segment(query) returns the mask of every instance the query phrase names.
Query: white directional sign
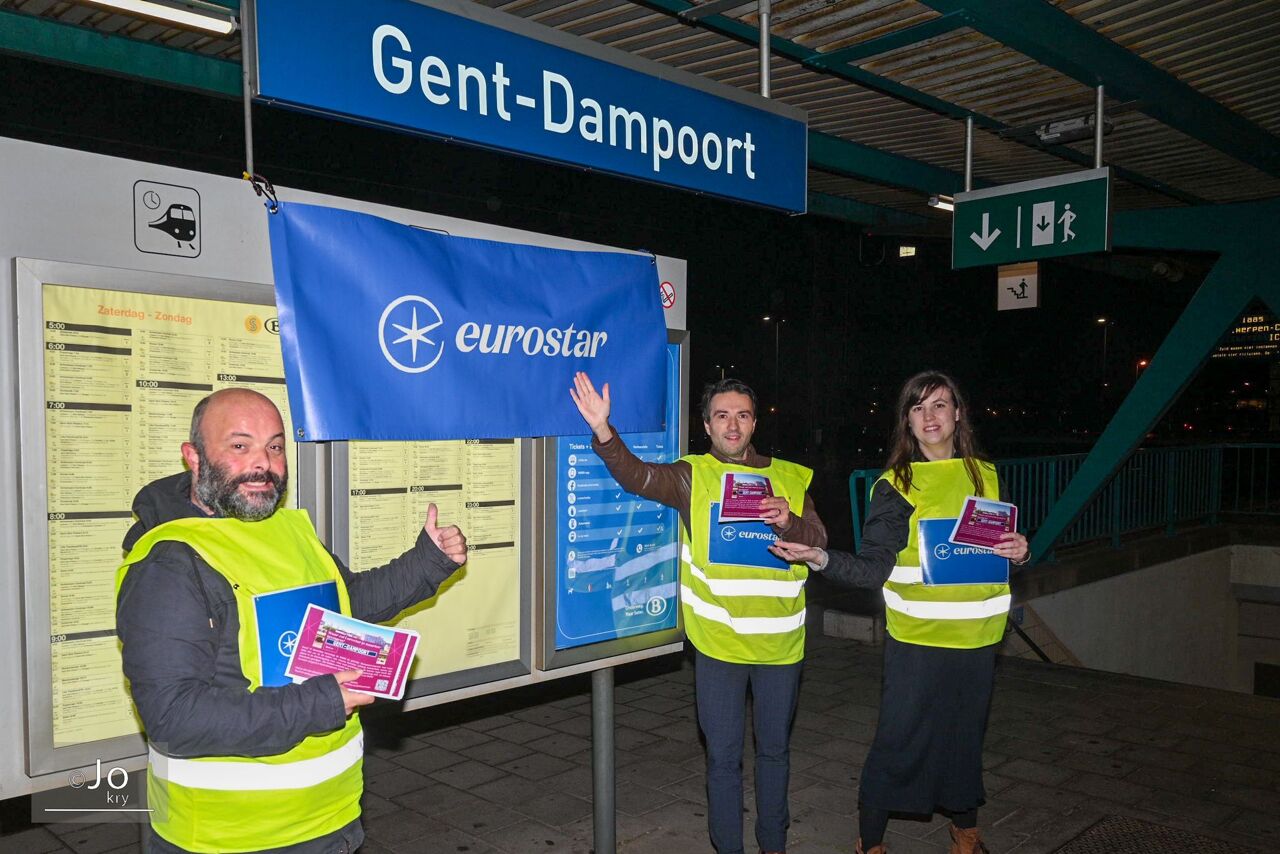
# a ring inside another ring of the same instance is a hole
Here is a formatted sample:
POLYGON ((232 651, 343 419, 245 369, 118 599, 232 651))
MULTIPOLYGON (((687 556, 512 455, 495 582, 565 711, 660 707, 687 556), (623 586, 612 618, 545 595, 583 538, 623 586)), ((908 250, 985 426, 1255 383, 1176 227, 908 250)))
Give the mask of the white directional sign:
POLYGON ((1038 284, 1039 266, 1038 261, 1000 266, 997 277, 997 309, 1001 311, 1038 307, 1038 284))

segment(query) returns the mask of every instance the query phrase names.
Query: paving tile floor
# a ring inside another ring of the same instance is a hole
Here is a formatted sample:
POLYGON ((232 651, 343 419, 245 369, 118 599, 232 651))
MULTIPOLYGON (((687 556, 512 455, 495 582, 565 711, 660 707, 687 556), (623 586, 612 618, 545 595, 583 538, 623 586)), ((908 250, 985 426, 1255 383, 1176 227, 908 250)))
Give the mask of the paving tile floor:
MULTIPOLYGON (((1236 851, 1280 852, 1280 701, 1061 666, 1001 659, 985 752, 988 802, 979 815, 992 854, 1049 854, 1108 816, 1122 816, 1223 842, 1236 851)), ((387 709, 366 715, 366 854, 589 854, 593 841, 589 678, 578 677, 406 714, 387 709)), ((625 854, 688 854, 711 851, 706 833, 703 752, 696 725, 691 666, 680 654, 618 669, 616 687, 617 849, 625 854)), ((790 854, 846 854, 853 851, 858 779, 875 727, 880 689, 881 649, 811 633, 793 741, 790 854)), ((121 854, 139 849, 136 825, 30 825, 21 798, 0 803, 0 852, 121 854)), ((947 822, 936 816, 892 821, 887 842, 892 854, 947 851, 947 822)), ((753 817, 749 737, 744 824, 749 841, 753 817)))

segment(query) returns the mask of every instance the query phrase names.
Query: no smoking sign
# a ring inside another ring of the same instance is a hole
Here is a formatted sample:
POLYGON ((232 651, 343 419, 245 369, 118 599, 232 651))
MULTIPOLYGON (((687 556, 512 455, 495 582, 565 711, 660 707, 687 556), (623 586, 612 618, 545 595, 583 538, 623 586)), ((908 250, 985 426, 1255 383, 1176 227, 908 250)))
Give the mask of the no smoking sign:
POLYGON ((670 309, 676 304, 676 291, 674 285, 668 281, 663 281, 660 286, 662 303, 664 309, 670 309))

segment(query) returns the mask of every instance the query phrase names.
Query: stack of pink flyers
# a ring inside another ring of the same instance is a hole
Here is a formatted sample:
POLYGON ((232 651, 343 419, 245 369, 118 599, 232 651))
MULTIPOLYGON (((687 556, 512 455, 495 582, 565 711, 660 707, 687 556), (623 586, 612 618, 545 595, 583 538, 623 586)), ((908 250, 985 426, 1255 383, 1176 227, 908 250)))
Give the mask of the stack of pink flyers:
POLYGON ((297 682, 319 675, 357 669, 362 671, 361 677, 344 685, 347 689, 389 699, 400 699, 403 695, 406 681, 420 636, 415 630, 390 628, 366 622, 311 604, 305 613, 296 644, 285 672, 297 682))

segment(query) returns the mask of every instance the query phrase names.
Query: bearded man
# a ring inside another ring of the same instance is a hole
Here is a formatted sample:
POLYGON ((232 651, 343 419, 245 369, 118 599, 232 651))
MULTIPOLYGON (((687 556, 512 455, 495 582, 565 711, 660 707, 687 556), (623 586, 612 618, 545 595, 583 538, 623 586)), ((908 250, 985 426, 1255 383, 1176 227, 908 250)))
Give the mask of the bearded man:
POLYGON ((299 625, 308 601, 325 600, 334 609, 370 622, 383 622, 434 593, 466 560, 466 541, 457 526, 438 527, 434 504, 412 549, 381 568, 353 574, 319 541, 306 511, 281 509, 288 483, 284 427, 279 411, 267 397, 247 389, 224 389, 201 400, 194 409, 189 439, 180 448, 189 470, 154 482, 140 490, 132 506, 138 520, 123 541, 127 556, 117 575, 117 631, 122 644, 123 667, 149 742, 148 794, 152 817, 147 852, 273 851, 294 854, 348 854, 360 848, 363 741, 357 709, 375 698, 344 687, 361 673, 356 669, 292 684, 274 675, 268 665, 279 629, 267 631, 268 615, 293 608, 299 625))

